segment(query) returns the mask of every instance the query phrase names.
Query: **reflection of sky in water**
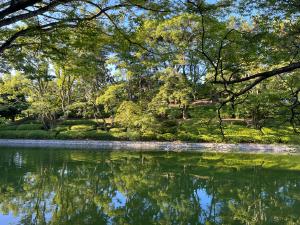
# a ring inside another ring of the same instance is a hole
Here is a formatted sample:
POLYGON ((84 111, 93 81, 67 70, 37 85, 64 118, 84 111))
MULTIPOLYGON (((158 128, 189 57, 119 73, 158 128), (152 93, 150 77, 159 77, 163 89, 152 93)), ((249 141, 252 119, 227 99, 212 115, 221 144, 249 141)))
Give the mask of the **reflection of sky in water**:
MULTIPOLYGON (((16 216, 15 216, 11 213, 6 214, 8 215, 0 214, 0 225, 13 225, 21 223, 19 222, 20 218, 24 215, 20 214, 16 216)), ((46 223, 49 223, 51 221, 52 217, 52 213, 50 212, 46 213, 45 212, 45 217, 46 223)))
POLYGON ((17 224, 19 220, 19 218, 18 217, 14 217, 12 213, 8 213, 7 215, 1 214, 0 215, 0 224, 3 225, 17 224))
MULTIPOLYGON (((45 210, 44 216, 45 222, 46 224, 50 223, 53 216, 53 213, 56 206, 53 204, 53 200, 55 197, 55 192, 48 193, 50 194, 45 193, 44 200, 46 201, 41 201, 40 204, 45 206, 46 212, 45 210)), ((21 218, 26 216, 25 214, 20 211, 20 213, 15 216, 10 211, 8 214, 4 214, 0 213, 0 225, 11 225, 20 224, 20 220, 21 218)), ((31 205, 23 205, 26 207, 30 208, 34 208, 34 204, 32 202, 31 205)), ((36 217, 36 213, 32 213, 32 222, 31 220, 32 224, 35 217, 36 217)), ((2 205, 0 202, 0 207, 2 207, 2 205)))
MULTIPOLYGON (((200 204, 199 207, 201 208, 202 214, 201 212, 201 216, 199 219, 201 223, 205 223, 208 218, 210 214, 215 215, 219 214, 221 205, 220 203, 216 203, 214 207, 212 209, 211 207, 213 199, 212 195, 208 194, 206 190, 204 188, 200 188, 198 189, 197 189, 195 194, 197 195, 200 200, 200 204), (212 210, 212 212, 209 211, 212 210)), ((215 222, 220 222, 220 218, 216 217, 218 218, 215 218, 215 222)))
POLYGON ((205 189, 201 188, 199 189, 197 189, 195 194, 197 195, 200 200, 200 207, 202 212, 201 214, 201 218, 199 218, 201 222, 201 223, 205 223, 206 220, 209 214, 209 210, 212 202, 212 196, 208 194, 207 193, 205 189))
POLYGON ((199 189, 197 189, 196 192, 200 199, 200 206, 202 210, 208 213, 209 211, 210 206, 212 202, 212 196, 208 194, 207 193, 205 189, 201 188, 199 189))
POLYGON ((115 193, 115 195, 112 199, 112 201, 111 205, 113 208, 117 208, 124 207, 126 204, 126 198, 122 193, 117 190, 115 193))

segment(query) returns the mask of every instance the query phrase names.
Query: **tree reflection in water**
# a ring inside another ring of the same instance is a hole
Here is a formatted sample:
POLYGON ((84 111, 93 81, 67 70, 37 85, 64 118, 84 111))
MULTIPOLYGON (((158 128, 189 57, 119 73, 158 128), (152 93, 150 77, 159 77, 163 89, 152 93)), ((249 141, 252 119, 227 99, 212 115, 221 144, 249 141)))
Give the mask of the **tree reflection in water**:
POLYGON ((214 154, 139 152, 105 152, 58 150, 36 150, 2 149, 0 156, 0 192, 0 216, 1 224, 55 224, 181 224, 300 224, 300 173, 296 171, 265 169, 261 166, 233 165, 229 167, 213 159, 214 154))

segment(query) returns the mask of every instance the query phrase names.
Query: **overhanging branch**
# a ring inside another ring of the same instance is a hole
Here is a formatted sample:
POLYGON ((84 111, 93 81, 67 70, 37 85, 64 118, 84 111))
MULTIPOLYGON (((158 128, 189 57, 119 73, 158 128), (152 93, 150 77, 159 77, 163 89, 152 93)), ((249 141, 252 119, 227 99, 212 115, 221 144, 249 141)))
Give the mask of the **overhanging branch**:
POLYGON ((226 85, 240 83, 258 78, 256 79, 261 81, 268 78, 285 73, 288 73, 300 68, 300 62, 295 62, 297 63, 292 63, 286 66, 272 70, 259 73, 255 74, 245 77, 238 79, 233 80, 229 80, 223 81, 225 80, 219 81, 212 81, 212 83, 219 84, 228 84, 226 85))

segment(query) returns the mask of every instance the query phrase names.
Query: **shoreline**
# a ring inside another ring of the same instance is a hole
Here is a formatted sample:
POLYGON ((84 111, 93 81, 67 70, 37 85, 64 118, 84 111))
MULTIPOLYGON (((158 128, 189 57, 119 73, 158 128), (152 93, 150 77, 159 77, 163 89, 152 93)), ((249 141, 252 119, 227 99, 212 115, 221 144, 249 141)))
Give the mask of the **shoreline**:
POLYGON ((178 142, 159 142, 155 141, 151 142, 141 141, 106 141, 84 140, 42 140, 20 139, 0 139, 0 147, 22 147, 45 148, 66 148, 70 149, 93 150, 141 150, 180 151, 208 152, 233 153, 245 153, 268 154, 300 154, 300 145, 271 144, 265 144, 243 143, 236 144, 222 143, 200 143, 178 142))

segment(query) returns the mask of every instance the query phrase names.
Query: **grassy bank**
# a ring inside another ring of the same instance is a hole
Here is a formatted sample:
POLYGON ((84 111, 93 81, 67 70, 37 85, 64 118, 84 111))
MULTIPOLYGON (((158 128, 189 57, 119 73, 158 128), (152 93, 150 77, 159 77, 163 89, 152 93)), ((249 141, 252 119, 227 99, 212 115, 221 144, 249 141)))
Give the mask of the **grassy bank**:
POLYGON ((83 140, 87 139, 94 140, 118 140, 171 141, 206 142, 214 142, 241 143, 260 143, 269 144, 273 143, 296 144, 300 144, 300 135, 294 133, 292 127, 288 125, 268 124, 263 127, 261 131, 249 126, 243 120, 230 121, 224 121, 224 131, 227 139, 222 140, 217 119, 211 117, 215 109, 210 106, 202 106, 200 107, 194 107, 189 110, 190 118, 185 120, 179 119, 173 119, 165 120, 158 124, 159 128, 155 131, 146 130, 142 131, 126 129, 116 126, 112 127, 110 124, 104 129, 103 124, 96 123, 94 120, 82 119, 71 119, 63 121, 58 121, 55 127, 50 130, 44 130, 42 125, 37 121, 30 120, 18 121, 12 123, 0 125, 0 138, 10 138, 15 139, 19 138, 32 139, 78 139, 83 140))

